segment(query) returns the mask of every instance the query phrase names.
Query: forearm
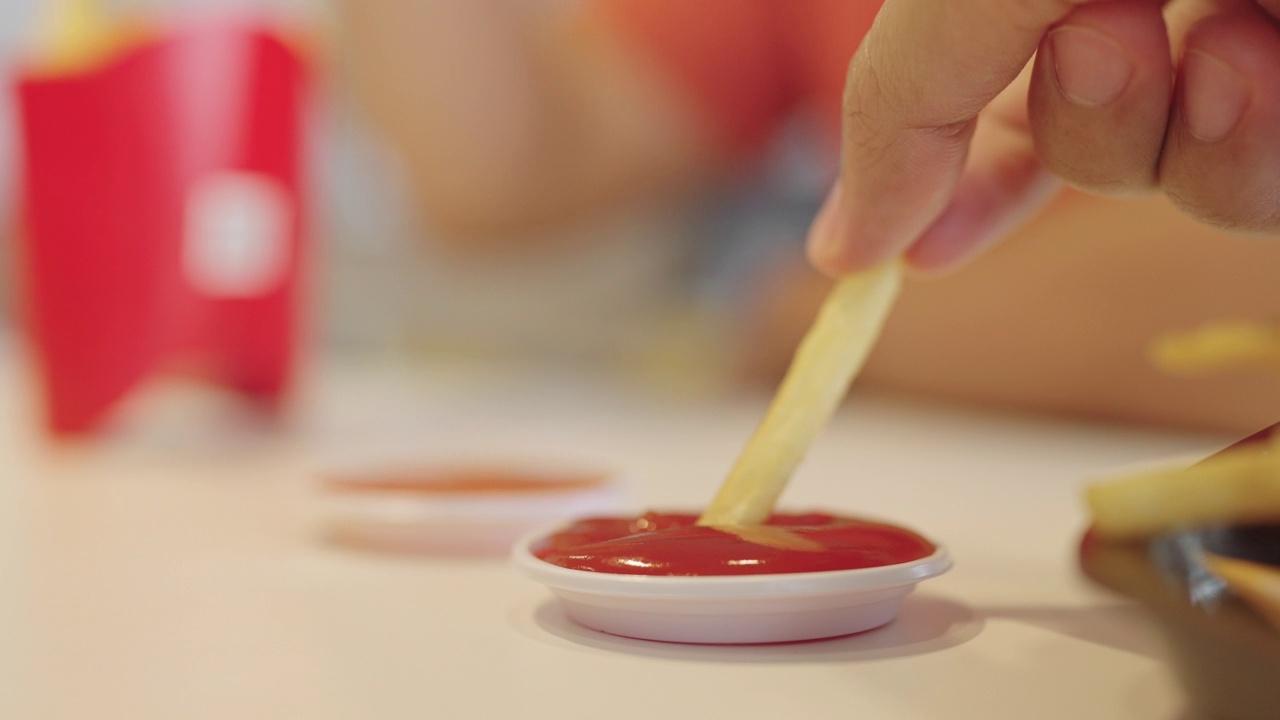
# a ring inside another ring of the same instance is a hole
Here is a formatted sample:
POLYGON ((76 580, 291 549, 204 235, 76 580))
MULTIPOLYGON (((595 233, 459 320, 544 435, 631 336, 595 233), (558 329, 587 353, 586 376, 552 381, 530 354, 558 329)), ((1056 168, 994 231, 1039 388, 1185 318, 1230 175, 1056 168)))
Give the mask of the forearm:
MULTIPOLYGON (((1159 372, 1149 361, 1149 348, 1159 336, 1222 320, 1266 321, 1280 315, 1280 299, 1274 291, 1275 268, 1280 267, 1280 245, 1264 240, 1233 237, 1197 224, 1158 198, 1119 202, 1074 194, 1062 200, 999 247, 954 274, 910 283, 862 377, 868 384, 978 404, 1139 423, 1244 433, 1280 418, 1280 381, 1260 373, 1236 373, 1194 378, 1172 377, 1159 372)), ((797 264, 760 283, 770 302, 761 302, 751 337, 749 368, 763 374, 779 372, 831 281, 797 264)))
POLYGON ((526 18, 507 0, 433 0, 424 3, 399 0, 342 0, 342 38, 349 83, 356 97, 378 130, 406 157, 416 184, 432 206, 449 207, 468 206, 482 189, 526 166, 554 113, 549 93, 538 91, 546 82, 539 69, 526 18))
POLYGON ((1280 312, 1280 300, 1274 292, 1274 268, 1280 267, 1280 246, 1270 242, 1228 236, 1195 223, 1158 198, 1121 202, 1075 195, 1060 202, 996 250, 946 279, 918 283, 903 303, 897 325, 871 375, 886 384, 950 396, 1107 419, 1241 432, 1275 421, 1280 409, 1280 385, 1273 378, 1255 374, 1235 374, 1192 379, 1169 377, 1153 368, 1148 349, 1160 335, 1226 319, 1266 320, 1280 312))
POLYGON ((548 18, 528 6, 506 0, 432 0, 424 3, 387 0, 342 0, 344 44, 352 85, 374 123, 405 159, 419 201, 434 224, 461 236, 504 235, 566 220, 660 185, 657 179, 689 174, 685 163, 698 161, 691 133, 668 103, 654 94, 614 50, 562 17, 548 18))

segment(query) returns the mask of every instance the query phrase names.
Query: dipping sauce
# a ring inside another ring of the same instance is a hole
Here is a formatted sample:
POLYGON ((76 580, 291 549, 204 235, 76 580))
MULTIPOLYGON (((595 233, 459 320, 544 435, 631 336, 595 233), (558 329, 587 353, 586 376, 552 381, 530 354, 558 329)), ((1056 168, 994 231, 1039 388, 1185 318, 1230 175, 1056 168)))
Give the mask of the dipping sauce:
POLYGON ((534 529, 565 518, 613 512, 621 505, 622 489, 614 476, 585 469, 570 470, 514 463, 510 466, 453 464, 394 467, 336 474, 321 479, 322 515, 320 529, 326 542, 372 552, 455 557, 498 556, 507 554, 518 539, 534 529))
POLYGON ((337 477, 326 480, 326 489, 335 492, 383 493, 430 496, 462 496, 523 495, 582 491, 603 486, 605 478, 601 475, 556 475, 525 473, 515 470, 476 468, 457 468, 412 472, 387 473, 361 477, 337 477))
POLYGON ((581 520, 547 538, 533 553, 542 560, 569 569, 618 574, 670 576, 714 576, 797 573, 857 569, 899 564, 927 557, 937 550, 932 543, 912 531, 893 525, 821 513, 773 514, 764 525, 730 529, 696 526, 696 514, 651 512, 637 518, 602 517, 581 520))

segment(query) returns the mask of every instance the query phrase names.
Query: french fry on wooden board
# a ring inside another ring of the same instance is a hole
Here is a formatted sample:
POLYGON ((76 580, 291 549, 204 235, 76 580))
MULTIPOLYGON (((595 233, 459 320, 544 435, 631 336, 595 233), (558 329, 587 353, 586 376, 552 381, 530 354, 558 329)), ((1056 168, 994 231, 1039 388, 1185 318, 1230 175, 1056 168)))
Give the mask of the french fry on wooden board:
POLYGON ((1101 537, 1118 540, 1136 540, 1174 529, 1206 525, 1280 521, 1280 449, 1275 441, 1231 450, 1187 467, 1151 469, 1093 485, 1086 490, 1086 502, 1092 514, 1094 531, 1101 537))
POLYGON ((1280 372, 1280 323, 1267 323, 1238 321, 1208 325, 1194 331, 1167 336, 1157 341, 1151 349, 1152 360, 1160 369, 1171 374, 1194 375, 1239 370, 1258 370, 1280 372))
POLYGON ((698 521, 702 525, 732 526, 757 524, 767 519, 776 501, 817 434, 827 424, 874 345, 901 287, 901 268, 899 262, 893 262, 839 280, 831 290, 808 333, 801 342, 766 416, 746 445, 712 502, 698 521))
POLYGON ((1245 560, 1227 557, 1206 552, 1202 558, 1205 567, 1224 581, 1232 593, 1280 631, 1280 568, 1245 560))

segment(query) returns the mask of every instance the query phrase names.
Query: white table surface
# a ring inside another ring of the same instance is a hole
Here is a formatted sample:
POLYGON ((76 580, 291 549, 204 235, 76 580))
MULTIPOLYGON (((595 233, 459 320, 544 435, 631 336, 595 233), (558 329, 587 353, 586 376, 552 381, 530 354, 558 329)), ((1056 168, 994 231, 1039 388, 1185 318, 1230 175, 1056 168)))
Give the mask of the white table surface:
POLYGON ((728 402, 616 391, 569 380, 497 380, 478 372, 333 370, 314 377, 292 430, 271 432, 227 418, 224 408, 198 401, 219 419, 196 418, 154 399, 107 441, 64 447, 49 445, 33 427, 33 391, 10 354, 0 372, 0 630, 0 718, 182 719, 665 718, 1079 719, 1174 720, 1182 715, 1180 698, 1159 661, 1159 641, 1129 606, 1083 581, 1074 565, 1075 544, 1084 521, 1078 496, 1084 479, 1127 464, 1209 451, 1224 440, 945 410, 859 395, 822 437, 784 497, 784 505, 875 514, 916 527, 949 546, 957 566, 912 594, 895 624, 863 635, 806 644, 753 647, 697 647, 635 641, 586 631, 563 618, 545 592, 497 560, 384 557, 330 547, 316 540, 314 477, 324 466, 356 456, 444 459, 477 449, 608 464, 630 477, 638 506, 694 507, 706 501, 763 409, 762 399, 728 402))

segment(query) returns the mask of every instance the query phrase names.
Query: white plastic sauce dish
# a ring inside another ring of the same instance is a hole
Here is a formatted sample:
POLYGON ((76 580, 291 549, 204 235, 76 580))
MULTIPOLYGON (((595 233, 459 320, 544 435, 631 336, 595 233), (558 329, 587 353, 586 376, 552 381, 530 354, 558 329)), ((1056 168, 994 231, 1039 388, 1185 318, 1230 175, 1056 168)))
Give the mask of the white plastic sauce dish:
POLYGON ((935 543, 936 552, 926 557, 895 565, 835 571, 726 576, 648 576, 605 573, 563 568, 538 558, 534 553, 557 528, 533 531, 517 542, 511 557, 519 571, 550 589, 569 618, 585 627, 619 636, 658 641, 699 644, 757 644, 802 641, 844 636, 880 627, 895 619, 905 598, 919 582, 950 570, 951 561, 945 549, 935 543))
POLYGON ((320 494, 323 533, 333 542, 383 552, 440 556, 507 556, 520 538, 534 528, 571 517, 615 512, 627 496, 623 482, 614 474, 553 465, 529 463, 485 464, 441 463, 385 469, 374 467, 329 476, 345 479, 340 487, 325 487, 320 494), (487 490, 468 491, 464 484, 462 488, 438 493, 433 487, 437 481, 470 475, 487 476, 517 480, 527 486, 513 491, 487 490), (581 486, 557 487, 559 481, 582 481, 581 486), (392 487, 378 487, 389 478, 396 480, 392 487), (368 478, 368 489, 362 487, 361 478, 368 478), (542 482, 548 483, 544 491, 535 487, 542 482))

